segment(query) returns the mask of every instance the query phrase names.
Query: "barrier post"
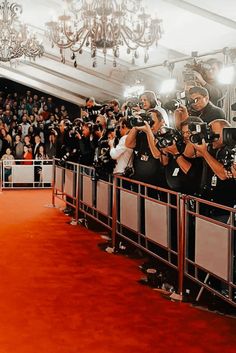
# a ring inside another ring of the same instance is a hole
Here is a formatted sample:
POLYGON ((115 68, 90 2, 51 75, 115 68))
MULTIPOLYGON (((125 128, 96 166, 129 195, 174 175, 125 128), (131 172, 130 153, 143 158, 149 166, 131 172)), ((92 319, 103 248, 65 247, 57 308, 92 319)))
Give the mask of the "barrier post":
POLYGON ((2 163, 4 162, 0 161, 0 192, 2 192, 2 188, 3 178, 3 172, 2 163))
POLYGON ((116 246, 116 232, 117 214, 117 187, 116 189, 117 183, 117 178, 114 174, 113 181, 113 196, 112 213, 112 246, 114 250, 116 246))
POLYGON ((78 224, 79 218, 79 192, 80 182, 79 184, 80 178, 80 165, 78 164, 76 168, 76 185, 75 192, 76 190, 75 201, 75 223, 78 224))
POLYGON ((52 207, 55 207, 55 185, 56 169, 55 158, 53 158, 53 172, 52 187, 52 207))
POLYGON ((184 269, 185 263, 184 265, 185 251, 185 236, 186 238, 185 229, 186 207, 185 208, 186 196, 184 195, 178 194, 177 211, 178 233, 178 294, 174 293, 169 297, 172 299, 182 301, 183 297, 183 289, 184 273, 184 269))

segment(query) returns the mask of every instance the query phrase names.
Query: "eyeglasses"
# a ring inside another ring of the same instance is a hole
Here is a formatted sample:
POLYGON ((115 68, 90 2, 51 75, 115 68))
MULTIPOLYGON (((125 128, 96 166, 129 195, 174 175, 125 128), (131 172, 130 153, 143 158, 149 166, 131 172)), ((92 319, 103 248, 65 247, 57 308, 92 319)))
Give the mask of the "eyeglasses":
POLYGON ((196 104, 197 103, 204 98, 203 96, 199 96, 193 99, 190 99, 189 101, 190 105, 196 104))

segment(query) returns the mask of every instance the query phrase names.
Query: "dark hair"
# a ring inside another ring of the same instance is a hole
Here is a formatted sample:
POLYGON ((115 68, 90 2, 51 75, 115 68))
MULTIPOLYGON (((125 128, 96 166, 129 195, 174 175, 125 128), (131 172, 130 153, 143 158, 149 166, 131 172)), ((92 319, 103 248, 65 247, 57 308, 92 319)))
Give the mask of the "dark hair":
POLYGON ((187 119, 182 122, 181 121, 180 128, 181 130, 183 127, 192 123, 202 123, 204 122, 200 117, 196 116, 189 116, 187 119))
POLYGON ((131 125, 129 120, 126 119, 128 118, 123 117, 119 119, 118 123, 122 125, 123 128, 125 126, 129 129, 131 129, 131 125))
POLYGON ((189 90, 189 95, 191 95, 197 93, 205 97, 208 96, 209 98, 209 94, 206 88, 198 86, 193 86, 195 87, 191 87, 189 90))

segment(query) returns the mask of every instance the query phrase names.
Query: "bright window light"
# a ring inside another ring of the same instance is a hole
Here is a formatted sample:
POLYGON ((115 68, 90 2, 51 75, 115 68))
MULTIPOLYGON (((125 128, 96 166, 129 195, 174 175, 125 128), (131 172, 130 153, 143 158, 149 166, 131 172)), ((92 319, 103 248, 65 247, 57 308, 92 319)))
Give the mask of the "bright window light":
POLYGON ((235 74, 235 70, 233 66, 228 66, 221 69, 218 75, 218 81, 223 84, 231 84, 233 82, 235 74))
POLYGON ((169 93, 174 91, 176 86, 176 79, 168 79, 164 81, 163 81, 161 85, 160 92, 162 94, 169 93))
POLYGON ((124 94, 124 96, 125 98, 138 96, 142 94, 144 91, 144 86, 140 85, 134 85, 136 86, 131 86, 126 88, 124 94))

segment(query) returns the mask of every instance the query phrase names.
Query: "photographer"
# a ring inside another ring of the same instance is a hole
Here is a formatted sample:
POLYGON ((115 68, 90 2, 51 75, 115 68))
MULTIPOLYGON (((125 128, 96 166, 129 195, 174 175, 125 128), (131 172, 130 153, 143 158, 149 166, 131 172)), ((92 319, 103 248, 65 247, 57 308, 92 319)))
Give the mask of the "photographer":
POLYGON ((169 188, 175 191, 191 195, 199 193, 200 183, 202 171, 202 158, 198 158, 196 155, 193 144, 191 142, 191 132, 189 129, 190 125, 204 123, 199 117, 192 116, 180 124, 180 131, 168 132, 167 130, 167 136, 159 134, 159 138, 162 137, 157 143, 160 148, 167 143, 167 147, 162 148, 162 152, 168 155, 168 162, 165 168, 165 175, 169 188))
POLYGON ((162 116, 158 110, 153 109, 148 112, 150 113, 146 116, 150 119, 148 124, 141 120, 141 126, 134 126, 130 131, 126 139, 125 143, 126 147, 134 149, 134 161, 133 159, 134 172, 133 179, 138 180, 142 182, 164 187, 166 184, 164 176, 164 170, 163 166, 160 160, 161 154, 158 150, 155 156, 153 149, 154 147, 154 136, 160 128, 162 126, 166 124, 162 116))
POLYGON ((126 167, 128 166, 132 167, 132 158, 133 150, 125 146, 125 142, 127 137, 130 130, 130 125, 128 121, 124 118, 120 119, 119 124, 116 129, 116 136, 109 135, 110 139, 109 140, 110 151, 110 155, 113 160, 116 160, 116 165, 114 169, 113 174, 118 174, 122 175, 124 172, 126 167), (115 146, 114 144, 115 140, 115 137, 120 137, 119 143, 115 146))
POLYGON ((94 123, 102 107, 102 106, 98 104, 95 102, 95 98, 91 97, 86 99, 86 103, 85 107, 82 108, 81 113, 81 117, 82 117, 84 122, 88 122, 91 121, 94 123))
POLYGON ((226 119, 225 114, 223 110, 210 102, 208 92, 205 88, 196 86, 189 89, 189 102, 191 107, 196 113, 204 122, 209 123, 214 120, 217 119, 226 119))
POLYGON ((209 94, 210 101, 215 105, 219 107, 223 106, 222 102, 223 98, 223 93, 222 89, 218 83, 217 80, 217 76, 223 65, 220 61, 214 58, 212 58, 200 64, 200 70, 198 71, 193 71, 196 82, 202 87, 206 88, 209 94))
POLYGON ((84 165, 92 166, 94 158, 94 156, 96 145, 96 140, 94 139, 93 130, 93 124, 89 122, 83 124, 81 133, 77 131, 75 136, 77 141, 76 142, 76 147, 78 155, 78 158, 77 162, 84 165))
MULTIPOLYGON (((204 161, 203 166, 203 172, 202 176, 200 196, 205 199, 230 207, 234 206, 236 202, 236 182, 233 178, 228 179, 226 170, 224 166, 225 153, 226 147, 223 141, 222 135, 223 133, 223 128, 231 126, 226 120, 220 119, 216 119, 209 124, 213 136, 216 136, 210 144, 206 143, 204 139, 203 139, 201 144, 194 144, 194 148, 196 151, 198 156, 202 157, 204 161)), ((208 206, 204 206, 204 213, 208 216, 226 223, 229 217, 229 212, 222 209, 215 208, 211 208, 208 206)))

